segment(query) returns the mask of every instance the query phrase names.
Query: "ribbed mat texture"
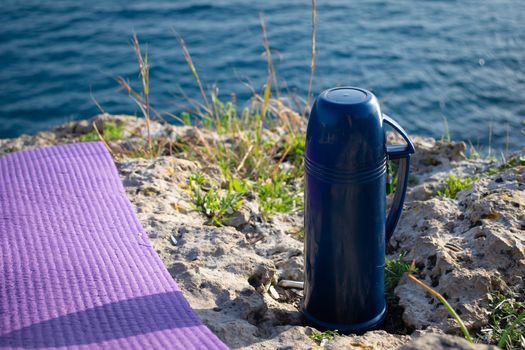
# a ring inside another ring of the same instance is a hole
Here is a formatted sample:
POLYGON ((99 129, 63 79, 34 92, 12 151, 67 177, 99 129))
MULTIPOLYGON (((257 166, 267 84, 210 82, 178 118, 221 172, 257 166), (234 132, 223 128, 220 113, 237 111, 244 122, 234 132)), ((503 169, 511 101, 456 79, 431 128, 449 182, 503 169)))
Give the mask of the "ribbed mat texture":
POLYGON ((126 196, 115 166, 108 152, 101 143, 80 143, 18 152, 0 157, 0 349, 26 348, 33 349, 58 348, 81 349, 228 349, 201 321, 184 298, 174 281, 152 247, 126 196))

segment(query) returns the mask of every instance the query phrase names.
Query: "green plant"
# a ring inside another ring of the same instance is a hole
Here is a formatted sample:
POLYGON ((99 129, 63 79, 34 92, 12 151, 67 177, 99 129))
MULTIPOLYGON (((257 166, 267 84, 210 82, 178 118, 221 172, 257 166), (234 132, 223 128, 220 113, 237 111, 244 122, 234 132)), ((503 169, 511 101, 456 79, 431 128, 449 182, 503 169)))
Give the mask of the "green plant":
POLYGON ((95 131, 91 131, 90 133, 84 134, 79 137, 80 141, 85 142, 93 141, 97 141, 99 140, 99 136, 98 135, 95 131))
POLYGON ((502 162, 504 163, 496 167, 492 167, 487 170, 486 173, 491 176, 512 168, 519 166, 525 166, 525 156, 519 156, 521 157, 513 156, 508 159, 509 160, 502 162))
POLYGON ((302 169, 302 165, 305 153, 305 135, 293 135, 289 140, 285 139, 286 143, 285 148, 290 150, 286 156, 286 160, 293 164, 302 169))
POLYGON ((245 192, 244 188, 241 189, 239 184, 235 184, 231 181, 227 191, 222 191, 211 186, 211 185, 202 172, 196 172, 189 176, 188 181, 194 208, 208 217, 214 225, 222 226, 225 220, 237 210, 241 206, 245 192))
POLYGON ((183 125, 188 126, 190 126, 192 124, 191 121, 191 115, 187 112, 182 112, 181 115, 181 117, 183 125))
MULTIPOLYGON (((101 132, 102 138, 106 141, 113 141, 122 139, 123 135, 123 130, 122 126, 120 126, 113 122, 104 122, 101 132)), ((96 141, 100 140, 98 133, 94 130, 86 134, 80 136, 80 141, 86 142, 87 141, 96 141)))
POLYGON ((448 120, 444 115, 443 117, 443 133, 441 139, 442 141, 446 141, 450 142, 451 140, 449 127, 448 120))
POLYGON ((202 172, 198 172, 191 174, 188 179, 191 186, 194 183, 200 186, 202 186, 208 184, 208 181, 205 176, 202 172))
POLYGON ((498 168, 500 167, 492 167, 488 169, 487 168, 486 174, 490 176, 495 175, 501 172, 502 171, 498 168))
POLYGON ((396 185, 397 187, 398 177, 398 162, 389 160, 387 162, 387 195, 390 194, 395 193, 396 185))
POLYGON ((312 329, 312 332, 307 336, 311 339, 319 344, 325 339, 328 340, 333 340, 336 336, 340 336, 340 335, 337 330, 329 330, 322 332, 319 331, 315 329, 312 329))
POLYGON ((514 156, 510 158, 509 159, 505 164, 505 166, 507 169, 519 166, 525 166, 525 156, 522 156, 518 157, 514 156))
POLYGON ((232 191, 240 193, 245 193, 249 191, 251 187, 249 183, 247 181, 240 179, 235 178, 231 178, 229 182, 229 190, 232 191))
POLYGON ((497 344, 499 348, 510 349, 525 348, 525 302, 517 300, 518 296, 516 294, 509 292, 506 294, 499 292, 492 292, 487 295, 490 313, 489 318, 489 326, 480 331, 482 340, 491 343, 497 344))
POLYGON ((499 167, 496 168, 492 167, 487 169, 487 175, 491 176, 494 175, 499 174, 501 171, 499 167))
POLYGON ((239 193, 228 190, 226 193, 222 194, 217 190, 211 189, 207 191, 202 191, 200 188, 192 187, 192 198, 195 209, 206 215, 215 226, 222 226, 225 220, 239 208, 243 201, 243 193, 239 193))
POLYGON ((396 288, 404 274, 408 272, 417 272, 417 267, 411 267, 410 263, 406 262, 403 260, 406 254, 407 253, 402 253, 398 258, 394 259, 385 258, 385 291, 388 296, 392 298, 395 287, 396 288))
POLYGON ((288 212, 303 207, 303 198, 294 187, 291 183, 292 178, 290 178, 288 173, 284 172, 277 172, 274 177, 264 181, 260 181, 254 186, 259 196, 259 203, 263 217, 268 218, 270 214, 277 212, 288 212))
POLYGON ((441 189, 436 193, 440 196, 455 199, 457 194, 462 190, 468 188, 472 186, 473 182, 479 180, 478 176, 471 178, 460 179, 452 174, 449 174, 445 181, 445 182, 441 189))
MULTIPOLYGON (((396 188, 398 184, 398 173, 399 165, 398 161, 387 160, 387 182, 386 191, 387 195, 391 194, 396 192, 396 188)), ((418 184, 418 180, 416 176, 409 173, 407 186, 412 187, 418 184)))
POLYGON ((479 152, 475 146, 473 145, 471 141, 469 141, 468 153, 468 157, 467 158, 472 160, 475 159, 480 159, 481 157, 481 156, 479 152))

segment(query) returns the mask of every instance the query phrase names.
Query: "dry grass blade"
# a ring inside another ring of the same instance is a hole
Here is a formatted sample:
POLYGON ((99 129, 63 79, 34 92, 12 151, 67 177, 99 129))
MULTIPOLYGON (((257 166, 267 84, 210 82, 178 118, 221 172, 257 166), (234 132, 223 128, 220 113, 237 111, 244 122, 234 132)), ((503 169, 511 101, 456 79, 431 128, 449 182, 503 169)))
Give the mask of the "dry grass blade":
POLYGON ((142 96, 138 93, 132 88, 130 83, 129 80, 123 78, 123 77, 119 77, 115 79, 120 86, 122 90, 123 88, 135 101, 139 106, 143 106, 144 102, 142 96))
POLYGON ((243 167, 245 162, 249 155, 252 151, 255 145, 251 144, 236 169, 236 173, 240 173, 239 172, 242 168, 243 167))
POLYGON ((115 155, 109 145, 106 141, 103 136, 98 129, 98 128, 95 121, 93 121, 92 125, 95 131, 101 142, 103 142, 108 151, 111 155, 114 159, 115 157, 115 155))
POLYGON ((261 126, 260 131, 262 130, 266 116, 268 109, 269 102, 271 93, 271 83, 272 81, 270 77, 269 77, 266 83, 266 84, 263 97, 263 106, 261 118, 261 126))
POLYGON ((139 41, 136 33, 133 33, 133 37, 132 42, 135 53, 139 66, 139 75, 142 83, 144 100, 142 106, 140 104, 139 106, 143 112, 146 124, 147 134, 147 144, 148 149, 146 153, 151 157, 153 149, 150 125, 150 114, 149 91, 149 69, 148 56, 147 52, 143 55, 141 50, 139 41))
POLYGON ((280 99, 280 94, 277 82, 277 77, 271 54, 271 51, 269 43, 265 20, 263 13, 260 13, 260 21, 261 29, 263 37, 263 47, 264 47, 267 60, 268 78, 269 80, 273 80, 274 90, 278 99, 280 99))
POLYGON ((200 111, 202 110, 207 111, 207 107, 208 108, 205 104, 198 101, 194 99, 189 96, 179 87, 178 92, 184 101, 189 104, 192 108, 182 103, 175 101, 175 105, 181 109, 181 110, 185 110, 185 111, 194 115, 201 115, 200 111))
MULTIPOLYGON (((178 116, 172 113, 168 112, 163 112, 162 114, 171 118, 182 124, 184 124, 184 120, 178 116)), ((167 121, 163 119, 163 121, 167 122, 167 121)))
MULTIPOLYGON (((261 118, 261 126, 259 129, 259 139, 264 124, 268 109, 269 102, 271 94, 271 90, 272 82, 275 78, 275 73, 272 60, 271 55, 267 33, 266 26, 263 14, 261 12, 260 17, 260 21, 263 38, 263 44, 265 51, 267 60, 268 76, 265 87, 263 97, 263 102, 261 118)), ((277 86, 275 86, 278 95, 277 86)))
POLYGON ((106 114, 105 110, 104 110, 95 97, 92 92, 91 87, 90 88, 90 98, 97 108, 101 114, 106 114))
POLYGON ((447 301, 441 294, 425 284, 412 275, 410 271, 406 273, 409 280, 415 283, 422 288, 427 292, 439 300, 447 310, 453 318, 457 321, 464 336, 468 341, 473 342, 473 339, 464 323, 460 317, 455 311, 452 307, 447 301))
POLYGON ((273 171, 273 175, 274 177, 276 176, 278 171, 279 171, 280 166, 284 161, 287 156, 291 150, 293 146, 291 143, 290 144, 285 151, 275 166, 273 171))
POLYGON ((196 127, 194 127, 195 135, 199 143, 203 145, 205 148, 208 155, 212 155, 213 153, 208 143, 204 137, 201 131, 196 127))
POLYGON ((493 128, 492 119, 489 124, 489 128, 488 145, 488 153, 487 157, 490 158, 492 157, 492 144, 493 128))
POLYGON ((188 65, 197 83, 208 113, 212 115, 213 111, 208 99, 197 71, 190 54, 187 46, 182 36, 174 29, 172 29, 183 51, 183 54, 188 65))
POLYGON ((303 118, 306 114, 306 113, 310 107, 311 100, 312 96, 312 92, 313 78, 315 68, 316 60, 316 34, 317 26, 316 21, 317 23, 316 6, 316 0, 312 0, 312 24, 311 47, 311 57, 310 74, 308 87, 307 98, 304 109, 303 114, 303 118))

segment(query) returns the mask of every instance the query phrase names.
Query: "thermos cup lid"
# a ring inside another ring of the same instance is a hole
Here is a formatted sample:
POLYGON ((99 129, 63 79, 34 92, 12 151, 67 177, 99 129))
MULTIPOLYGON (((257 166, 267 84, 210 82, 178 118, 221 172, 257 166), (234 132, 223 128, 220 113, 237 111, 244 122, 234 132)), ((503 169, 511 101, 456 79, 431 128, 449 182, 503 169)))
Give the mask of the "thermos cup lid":
POLYGON ((360 171, 371 167, 375 168, 381 165, 386 159, 386 153, 385 136, 383 126, 383 119, 377 99, 372 93, 362 88, 350 87, 339 87, 326 90, 319 95, 313 105, 308 124, 306 142, 306 162, 313 166, 329 169, 344 171, 360 171))
POLYGON ((371 93, 365 90, 359 88, 349 87, 341 87, 330 89, 325 91, 325 98, 329 101, 333 103, 348 104, 357 104, 365 102, 371 98, 371 93))

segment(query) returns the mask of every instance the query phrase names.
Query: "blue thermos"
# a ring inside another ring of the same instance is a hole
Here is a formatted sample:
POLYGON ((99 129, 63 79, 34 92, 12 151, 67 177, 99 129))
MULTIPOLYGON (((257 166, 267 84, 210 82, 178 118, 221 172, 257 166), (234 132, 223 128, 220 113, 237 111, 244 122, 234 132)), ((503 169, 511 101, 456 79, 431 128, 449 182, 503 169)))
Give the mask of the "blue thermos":
POLYGON ((307 322, 320 329, 335 329, 343 333, 360 333, 380 325, 386 314, 386 303, 384 293, 385 246, 392 235, 401 214, 407 186, 410 156, 415 150, 412 142, 401 126, 391 118, 381 113, 377 98, 370 91, 353 87, 342 87, 326 90, 320 94, 312 107, 307 129, 305 159, 305 265, 304 298, 301 309, 307 322), (398 182, 390 211, 387 216, 386 205, 387 160, 399 159, 398 182), (406 144, 386 145, 385 124, 389 125, 404 138, 406 144))

